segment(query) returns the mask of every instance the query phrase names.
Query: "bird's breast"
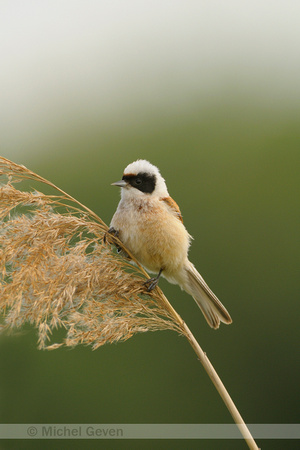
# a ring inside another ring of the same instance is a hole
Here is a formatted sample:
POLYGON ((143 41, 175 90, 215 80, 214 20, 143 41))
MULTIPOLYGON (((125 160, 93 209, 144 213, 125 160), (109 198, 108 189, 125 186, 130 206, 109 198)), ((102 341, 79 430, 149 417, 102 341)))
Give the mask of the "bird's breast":
POLYGON ((128 249, 144 267, 150 271, 157 272, 163 267, 165 274, 174 272, 183 264, 186 259, 190 240, 190 236, 181 221, 168 210, 164 202, 123 202, 121 201, 111 223, 112 227, 119 231, 119 235, 121 240, 128 249))

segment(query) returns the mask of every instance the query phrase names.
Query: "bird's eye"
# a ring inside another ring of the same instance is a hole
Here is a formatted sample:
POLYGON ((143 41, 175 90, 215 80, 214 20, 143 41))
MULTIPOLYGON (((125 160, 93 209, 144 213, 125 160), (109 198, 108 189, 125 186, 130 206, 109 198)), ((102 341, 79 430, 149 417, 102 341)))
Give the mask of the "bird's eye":
POLYGON ((140 185, 142 182, 141 178, 136 178, 135 183, 137 184, 135 185, 140 185))

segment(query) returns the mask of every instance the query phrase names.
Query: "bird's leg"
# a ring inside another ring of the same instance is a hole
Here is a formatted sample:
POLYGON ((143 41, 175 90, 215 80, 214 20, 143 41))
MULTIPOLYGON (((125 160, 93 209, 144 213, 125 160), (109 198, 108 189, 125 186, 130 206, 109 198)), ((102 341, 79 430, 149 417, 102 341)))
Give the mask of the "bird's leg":
POLYGON ((113 235, 113 236, 118 238, 119 234, 119 233, 114 227, 110 227, 105 233, 103 238, 103 242, 106 243, 107 241, 107 236, 108 234, 113 235))
POLYGON ((144 285, 149 285, 147 289, 148 293, 149 292, 154 289, 157 285, 159 281, 159 279, 163 270, 162 268, 161 268, 157 276, 149 279, 145 282, 144 281, 144 285))
POLYGON ((123 256, 128 259, 130 259, 130 258, 126 252, 115 242, 114 238, 119 238, 119 231, 114 228, 115 227, 110 227, 106 233, 104 234, 103 241, 105 243, 109 241, 108 239, 108 235, 113 237, 110 243, 111 243, 116 246, 117 252, 118 253, 122 253, 122 257, 123 256))
MULTIPOLYGON (((119 231, 117 231, 114 227, 110 227, 105 233, 103 237, 103 241, 105 245, 108 240, 108 235, 112 235, 110 236, 117 238, 119 237, 119 231)), ((120 247, 116 245, 117 251, 119 252, 121 251, 120 247)), ((114 239, 112 243, 115 244, 114 239)))

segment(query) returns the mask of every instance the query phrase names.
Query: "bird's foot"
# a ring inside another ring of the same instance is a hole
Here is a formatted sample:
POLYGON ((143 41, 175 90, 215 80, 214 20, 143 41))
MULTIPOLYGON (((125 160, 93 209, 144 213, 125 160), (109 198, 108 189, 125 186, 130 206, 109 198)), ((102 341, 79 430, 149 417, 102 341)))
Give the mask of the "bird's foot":
POLYGON ((151 278, 145 281, 143 284, 146 286, 148 285, 147 290, 149 292, 153 290, 157 285, 163 269, 161 269, 156 277, 151 278))
POLYGON ((119 231, 114 228, 115 227, 110 227, 105 233, 103 237, 103 241, 105 245, 108 242, 117 246, 117 251, 120 252, 121 250, 121 248, 117 245, 116 244, 116 242, 114 238, 118 238, 119 236, 119 231))
POLYGON ((103 238, 104 245, 107 242, 115 246, 118 254, 122 253, 122 256, 130 260, 131 259, 127 253, 119 246, 116 240, 117 239, 119 239, 119 231, 114 228, 115 227, 110 227, 104 235, 103 238))

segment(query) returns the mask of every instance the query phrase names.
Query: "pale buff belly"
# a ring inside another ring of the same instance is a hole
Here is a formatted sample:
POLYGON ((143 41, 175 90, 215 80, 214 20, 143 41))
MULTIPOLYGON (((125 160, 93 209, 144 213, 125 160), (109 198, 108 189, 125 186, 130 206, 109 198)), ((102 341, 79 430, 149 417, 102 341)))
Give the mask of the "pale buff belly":
POLYGON ((161 207, 149 210, 130 211, 127 207, 125 211, 120 208, 113 217, 111 224, 115 229, 119 231, 119 236, 121 240, 128 249, 136 258, 148 271, 158 273, 162 268, 165 275, 171 275, 182 266, 186 260, 189 244, 189 236, 184 226, 178 218, 161 207))

